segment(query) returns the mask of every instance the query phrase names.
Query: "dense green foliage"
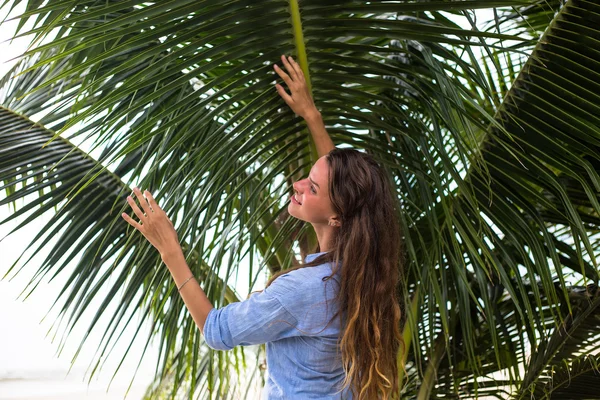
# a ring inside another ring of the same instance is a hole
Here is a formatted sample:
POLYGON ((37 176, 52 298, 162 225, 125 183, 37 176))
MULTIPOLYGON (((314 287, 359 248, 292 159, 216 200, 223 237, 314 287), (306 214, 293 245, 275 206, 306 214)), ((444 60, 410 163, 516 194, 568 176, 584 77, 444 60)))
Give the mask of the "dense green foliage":
POLYGON ((135 314, 152 323, 162 347, 155 386, 164 395, 205 399, 222 389, 224 398, 239 398, 246 391, 235 378, 260 379, 259 356, 250 366, 247 348, 218 353, 206 347, 158 254, 120 218, 131 185, 149 189, 174 222, 191 268, 216 308, 241 299, 228 284, 241 262, 250 262, 249 286, 266 267, 271 273, 289 267, 294 258, 312 252, 316 243, 311 226, 288 216, 286 210, 292 182, 305 176, 317 156, 304 122, 290 111, 275 91, 273 65, 283 53, 298 59, 335 144, 367 150, 389 169, 396 181, 408 258, 404 333, 410 350, 398 357, 407 362, 403 399, 472 398, 600 399, 600 375, 596 371, 599 334, 598 256, 600 216, 600 1, 426 1, 418 2, 302 1, 175 1, 83 1, 6 1, 4 9, 26 3, 17 35, 30 35, 31 46, 17 65, 0 82, 0 188, 6 195, 0 203, 16 207, 12 218, 29 215, 19 227, 35 223, 37 217, 55 206, 56 215, 31 243, 44 247, 48 237, 62 236, 42 265, 29 267, 36 285, 45 275, 70 272, 69 280, 57 299, 64 297, 63 312, 73 327, 101 286, 111 284, 111 295, 96 311, 96 322, 111 301, 118 301, 96 368, 118 336, 119 323, 130 323, 135 314), (488 24, 476 21, 473 9, 490 8, 488 24), (73 137, 93 142, 89 154, 72 143, 73 137), (19 207, 15 202, 37 192, 19 207))

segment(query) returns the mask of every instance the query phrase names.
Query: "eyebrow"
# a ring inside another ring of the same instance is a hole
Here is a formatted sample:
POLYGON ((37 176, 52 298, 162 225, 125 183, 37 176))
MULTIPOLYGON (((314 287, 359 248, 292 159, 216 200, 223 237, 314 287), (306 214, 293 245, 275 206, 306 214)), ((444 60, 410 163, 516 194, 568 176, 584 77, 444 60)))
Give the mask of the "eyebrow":
POLYGON ((309 177, 311 176, 308 177, 311 182, 314 183, 320 190, 320 186, 314 181, 309 177))

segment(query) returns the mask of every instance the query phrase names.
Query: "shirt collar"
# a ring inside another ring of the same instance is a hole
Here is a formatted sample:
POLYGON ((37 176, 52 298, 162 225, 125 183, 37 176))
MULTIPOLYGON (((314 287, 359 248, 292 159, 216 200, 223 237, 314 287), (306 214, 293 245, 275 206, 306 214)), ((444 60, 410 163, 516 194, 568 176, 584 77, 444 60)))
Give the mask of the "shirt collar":
POLYGON ((312 261, 319 256, 323 254, 325 254, 328 252, 318 252, 320 253, 316 253, 308 254, 305 258, 305 262, 307 263, 312 261))

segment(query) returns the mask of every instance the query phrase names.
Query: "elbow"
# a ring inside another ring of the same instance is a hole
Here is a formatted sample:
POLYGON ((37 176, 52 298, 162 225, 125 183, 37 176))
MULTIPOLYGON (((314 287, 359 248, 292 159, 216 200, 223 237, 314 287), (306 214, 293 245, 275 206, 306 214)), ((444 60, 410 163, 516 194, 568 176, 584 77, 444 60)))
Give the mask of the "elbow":
POLYGON ((224 343, 225 342, 219 341, 214 341, 206 340, 206 336, 205 338, 205 342, 208 347, 214 350, 218 350, 225 351, 233 349, 234 348, 229 346, 224 343))
MULTIPOLYGON (((235 346, 225 343, 229 341, 229 333, 228 329, 224 329, 221 325, 219 320, 212 320, 207 317, 202 326, 199 326, 199 329, 202 333, 205 342, 208 347, 214 350, 230 350, 235 346)), ((226 322, 222 325, 226 326, 226 322)))

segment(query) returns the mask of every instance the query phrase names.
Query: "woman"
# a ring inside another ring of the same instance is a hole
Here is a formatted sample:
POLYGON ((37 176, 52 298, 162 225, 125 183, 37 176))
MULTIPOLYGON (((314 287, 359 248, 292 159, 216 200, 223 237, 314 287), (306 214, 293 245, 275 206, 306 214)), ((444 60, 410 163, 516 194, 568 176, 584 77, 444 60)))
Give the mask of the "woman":
POLYGON ((262 399, 399 399, 398 354, 400 343, 404 345, 400 331, 400 280, 403 269, 401 235, 398 219, 399 205, 389 177, 370 155, 351 149, 335 148, 325 129, 321 117, 310 96, 300 66, 292 59, 281 56, 287 73, 275 64, 274 69, 286 83, 291 96, 277 83, 277 91, 294 112, 307 121, 320 156, 307 177, 293 184, 294 193, 288 206, 289 215, 312 224, 318 239, 317 251, 306 256, 304 263, 274 274, 268 281, 265 290, 251 293, 247 300, 215 309, 191 274, 183 256, 173 225, 146 190, 147 203, 138 188, 134 190, 146 213, 142 212, 129 196, 128 201, 143 224, 139 224, 123 213, 124 218, 137 229, 159 250, 163 260, 171 272, 187 307, 201 330, 209 347, 219 350, 229 350, 238 345, 266 344, 268 381, 263 390, 262 399))

